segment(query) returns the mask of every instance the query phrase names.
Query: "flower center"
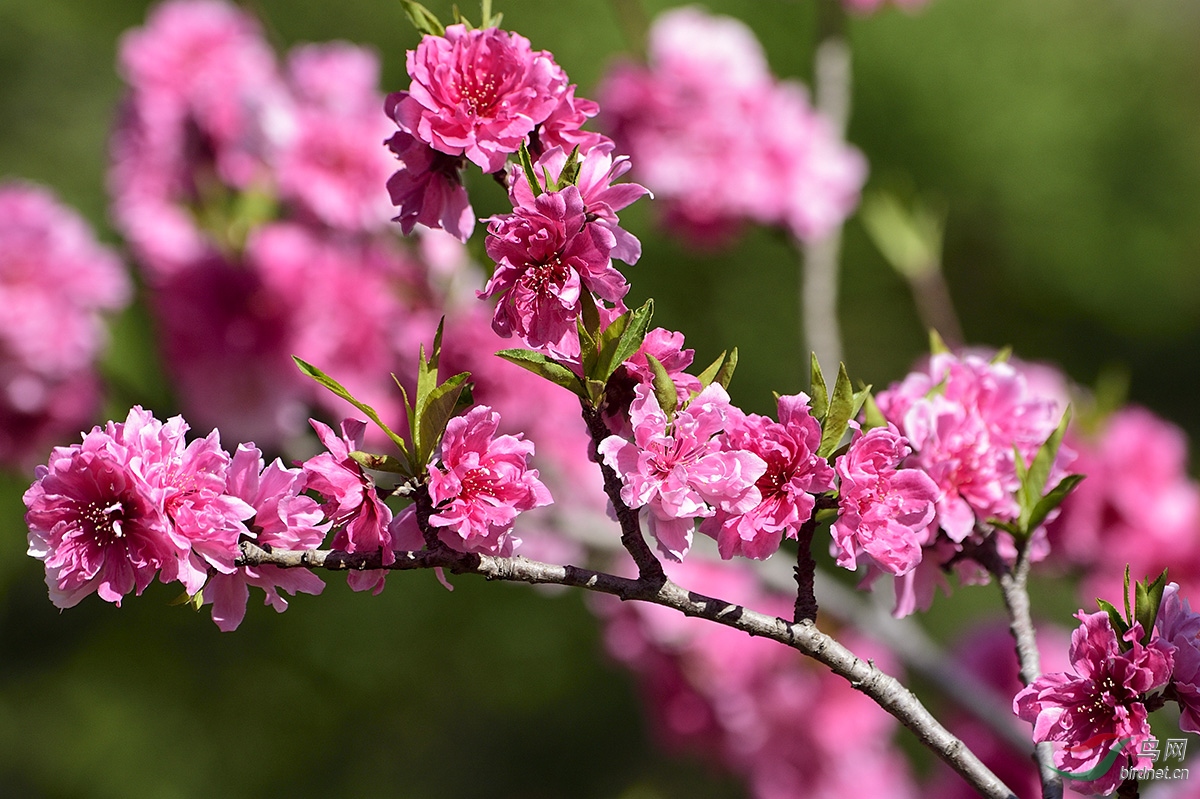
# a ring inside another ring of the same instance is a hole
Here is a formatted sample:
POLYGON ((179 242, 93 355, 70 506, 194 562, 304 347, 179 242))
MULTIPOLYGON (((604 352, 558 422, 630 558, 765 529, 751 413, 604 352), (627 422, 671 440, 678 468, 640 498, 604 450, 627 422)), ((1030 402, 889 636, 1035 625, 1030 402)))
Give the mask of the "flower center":
POLYGON ((471 498, 481 495, 492 497, 496 496, 495 476, 489 468, 485 467, 469 470, 461 480, 461 498, 471 498))
POLYGON ((81 519, 90 529, 97 545, 102 546, 108 546, 123 540, 127 534, 123 530, 125 510, 119 498, 106 505, 103 500, 96 499, 89 503, 82 509, 81 519))
POLYGON ((473 74, 467 75, 460 86, 460 99, 468 105, 472 113, 480 115, 489 110, 495 104, 497 84, 494 77, 489 73, 480 78, 473 74))
POLYGON ((540 295, 547 293, 548 286, 565 283, 568 276, 568 269, 562 262, 560 256, 556 255, 546 263, 531 265, 524 278, 525 285, 534 293, 540 295))

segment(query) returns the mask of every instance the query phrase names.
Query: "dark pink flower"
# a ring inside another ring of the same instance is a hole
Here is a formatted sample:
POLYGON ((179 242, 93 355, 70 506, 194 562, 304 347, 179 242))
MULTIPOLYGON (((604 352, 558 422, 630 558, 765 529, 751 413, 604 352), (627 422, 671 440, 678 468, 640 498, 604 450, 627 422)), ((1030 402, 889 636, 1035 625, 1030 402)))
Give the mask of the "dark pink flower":
POLYGON ((1175 647, 1173 667, 1171 678, 1172 689, 1181 709, 1180 728, 1187 732, 1200 733, 1200 613, 1193 612, 1189 602, 1180 596, 1178 583, 1171 583, 1165 589, 1156 624, 1156 631, 1161 638, 1175 647))
MULTIPOLYGON (((227 491, 250 505, 256 513, 248 525, 251 537, 261 546, 290 550, 301 550, 319 547, 330 527, 315 500, 300 493, 304 486, 304 477, 300 470, 285 468, 278 459, 264 467, 262 455, 255 446, 242 444, 233 456, 228 472, 227 491)), ((286 610, 288 604, 281 591, 293 595, 300 592, 316 595, 322 592, 324 584, 320 577, 306 569, 286 569, 269 565, 239 567, 233 574, 213 574, 204 591, 204 602, 213 604, 212 619, 223 632, 236 629, 244 617, 251 584, 265 591, 264 604, 270 604, 278 613, 286 610)))
POLYGON ((1127 741, 1110 770, 1100 778, 1076 785, 1088 793, 1109 794, 1121 783, 1121 768, 1151 766, 1150 758, 1140 754, 1142 742, 1152 736, 1143 699, 1147 693, 1165 686, 1172 675, 1172 645, 1156 636, 1145 647, 1139 642, 1144 630, 1137 623, 1123 636, 1130 648, 1123 652, 1106 612, 1087 614, 1080 611, 1076 616, 1083 624, 1073 633, 1070 655, 1073 671, 1044 674, 1015 696, 1012 709, 1021 719, 1034 724, 1033 739, 1035 743, 1052 742, 1064 744, 1053 756, 1056 768, 1081 774, 1097 766, 1120 741, 1127 741))
POLYGON ((892 575, 902 575, 912 571, 921 560, 923 535, 935 512, 934 503, 938 496, 937 487, 925 473, 916 469, 902 469, 898 467, 910 451, 907 442, 890 424, 856 437, 847 452, 836 461, 835 466, 839 482, 839 516, 830 529, 839 566, 851 569, 856 568, 858 555, 865 555, 871 564, 892 575))
POLYGON ((511 214, 492 218, 485 249, 498 266, 480 297, 499 297, 492 326, 503 337, 515 335, 532 348, 545 348, 553 354, 571 357, 579 354, 576 320, 580 312, 581 292, 588 291, 611 303, 621 300, 629 288, 622 275, 613 267, 609 256, 616 242, 609 228, 587 222, 582 198, 577 187, 569 186, 561 191, 541 194, 531 207, 517 206, 511 214))
POLYGON ((712 516, 720 509, 730 513, 746 513, 762 500, 755 483, 768 468, 762 459, 749 451, 723 451, 716 436, 723 430, 730 407, 728 393, 714 382, 669 420, 647 384, 638 384, 630 411, 634 437, 632 442, 617 436, 607 437, 598 447, 599 456, 622 478, 621 500, 630 508, 644 508, 641 514, 664 557, 678 561, 690 550, 696 519, 712 516))
POLYGON ((766 463, 766 471, 755 482, 762 501, 744 513, 732 513, 721 510, 701 523, 701 531, 715 538, 722 558, 727 559, 739 554, 754 559, 765 559, 778 549, 784 536, 795 539, 799 529, 811 516, 815 505, 815 496, 833 488, 834 472, 825 459, 815 455, 821 441, 821 426, 812 416, 807 395, 781 396, 778 401, 778 422, 756 414, 748 415, 731 406, 721 443, 726 450, 752 452, 766 463))
POLYGON ((496 435, 500 415, 485 406, 476 406, 465 415, 450 420, 441 443, 439 464, 429 466, 429 495, 436 511, 430 518, 429 525, 440 529, 439 537, 447 546, 459 551, 508 556, 521 541, 510 532, 519 512, 550 504, 553 500, 535 469, 530 469, 528 463, 535 446, 518 435, 496 435))
MULTIPOLYGON (((384 565, 392 563, 395 559, 389 527, 393 514, 376 492, 373 479, 349 453, 362 449, 366 421, 347 419, 342 422, 340 435, 326 425, 315 420, 309 420, 318 437, 328 450, 305 461, 301 467, 306 480, 305 487, 319 494, 324 501, 321 509, 336 531, 331 544, 333 548, 350 553, 361 552, 368 553, 381 552, 384 565)), ((376 593, 383 589, 386 571, 352 571, 348 576, 349 585, 356 591, 371 589, 376 593)))
POLYGON ((692 363, 695 350, 683 348, 685 339, 682 333, 669 331, 663 328, 656 328, 649 331, 636 352, 620 366, 610 377, 606 387, 606 394, 602 411, 607 425, 612 433, 628 438, 633 436, 629 418, 629 409, 634 397, 634 389, 639 384, 653 385, 653 374, 647 356, 652 356, 660 362, 675 385, 677 401, 680 406, 686 403, 693 393, 699 393, 702 387, 699 379, 685 371, 692 363))
POLYGON ((567 89, 566 76, 547 51, 532 51, 528 39, 499 29, 467 30, 462 24, 448 27, 444 37, 427 35, 407 57, 407 69, 412 82, 407 94, 397 105, 394 116, 402 130, 443 153, 454 156, 463 155, 488 173, 502 170, 508 155, 517 151, 526 137, 556 109, 567 89))
MULTIPOLYGON (((407 133, 399 130, 384 143, 400 163, 400 169, 392 174, 386 185, 393 205, 397 207, 399 213, 393 220, 400 223, 402 232, 407 236, 417 224, 432 228, 444 230, 464 242, 470 237, 475 225, 475 215, 462 182, 460 173, 462 157, 449 156, 439 152, 407 133)), ((388 97, 388 114, 392 115, 399 95, 393 94, 388 97)))
POLYGON ((530 149, 536 158, 548 149, 558 146, 568 153, 577 146, 583 152, 610 140, 601 134, 582 130, 582 125, 599 113, 599 103, 575 96, 576 85, 571 84, 563 94, 559 103, 547 118, 535 131, 536 142, 531 142, 530 149))
POLYGON ((130 465, 131 451, 122 438, 122 426, 110 423, 107 428, 97 427, 83 437, 83 443, 54 449, 48 463, 37 467, 35 483, 24 493, 30 555, 45 562, 47 583, 53 603, 60 608, 72 607, 88 594, 96 591, 103 600, 119 605, 123 596, 134 590, 139 595, 159 571, 187 554, 172 538, 161 495, 144 482, 130 465))

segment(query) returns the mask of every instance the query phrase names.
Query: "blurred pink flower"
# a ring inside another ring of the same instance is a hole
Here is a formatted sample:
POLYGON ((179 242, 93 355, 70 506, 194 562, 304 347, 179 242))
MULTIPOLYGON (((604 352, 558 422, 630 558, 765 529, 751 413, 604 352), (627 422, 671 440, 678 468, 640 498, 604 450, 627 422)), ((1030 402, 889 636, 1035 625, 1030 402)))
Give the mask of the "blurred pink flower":
POLYGON ((1179 595, 1179 584, 1171 583, 1165 588, 1156 624, 1156 631, 1161 638, 1175 647, 1171 680, 1171 690, 1181 709, 1180 728, 1187 732, 1200 733, 1200 614, 1191 610, 1190 603, 1179 595))
POLYGON ((528 462, 534 451, 533 443, 511 435, 496 436, 500 415, 486 406, 476 406, 465 415, 450 420, 440 446, 439 464, 429 466, 429 494, 436 511, 430 518, 429 525, 440 529, 439 538, 446 545, 458 551, 508 556, 521 541, 510 533, 518 513, 552 503, 551 494, 540 480, 538 470, 528 468, 528 462))
POLYGON ((415 51, 408 51, 407 70, 412 82, 407 94, 396 106, 394 118, 403 131, 447 155, 462 155, 489 173, 499 171, 536 125, 546 120, 559 104, 568 88, 565 74, 547 51, 532 51, 527 38, 498 29, 468 30, 462 25, 450 25, 442 37, 425 35, 415 51))

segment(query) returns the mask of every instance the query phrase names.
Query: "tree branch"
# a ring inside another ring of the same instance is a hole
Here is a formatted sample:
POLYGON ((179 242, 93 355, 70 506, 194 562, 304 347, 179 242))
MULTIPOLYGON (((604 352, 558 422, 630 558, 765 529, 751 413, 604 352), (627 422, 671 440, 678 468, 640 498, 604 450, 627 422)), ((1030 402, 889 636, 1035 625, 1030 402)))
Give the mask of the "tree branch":
POLYGON ((817 629, 812 621, 790 623, 723 600, 688 591, 669 580, 632 579, 573 566, 561 566, 530 560, 520 556, 508 558, 455 552, 444 548, 437 551, 397 552, 395 562, 384 565, 381 553, 347 553, 330 550, 268 551, 247 540, 242 543, 238 566, 272 565, 287 568, 326 569, 336 571, 378 569, 401 571, 440 567, 456 574, 478 574, 486 579, 569 586, 608 594, 624 599, 650 602, 784 644, 824 664, 872 699, 912 731, 922 743, 941 758, 987 799, 1016 799, 1014 795, 963 743, 947 731, 905 686, 867 661, 861 660, 839 642, 817 629))

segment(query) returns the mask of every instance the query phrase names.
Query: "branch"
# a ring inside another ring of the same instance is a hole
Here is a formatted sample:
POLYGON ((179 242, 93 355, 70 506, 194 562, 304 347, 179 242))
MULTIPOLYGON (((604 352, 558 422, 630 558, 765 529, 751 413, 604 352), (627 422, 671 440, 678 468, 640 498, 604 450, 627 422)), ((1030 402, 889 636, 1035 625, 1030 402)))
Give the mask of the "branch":
POLYGON ((247 540, 241 544, 242 555, 235 564, 241 566, 273 565, 284 568, 307 568, 340 571, 359 569, 415 570, 440 567, 456 574, 478 574, 486 579, 569 586, 608 594, 624 599, 650 602, 784 644, 828 666, 913 731, 921 742, 955 770, 986 799, 1016 799, 1015 795, 959 740, 946 730, 901 682, 859 658, 833 638, 818 630, 812 621, 791 623, 715 598, 688 591, 669 580, 632 579, 573 566, 561 566, 530 560, 520 556, 507 558, 450 551, 397 552, 395 562, 383 565, 381 553, 346 553, 332 550, 268 551, 247 540))

